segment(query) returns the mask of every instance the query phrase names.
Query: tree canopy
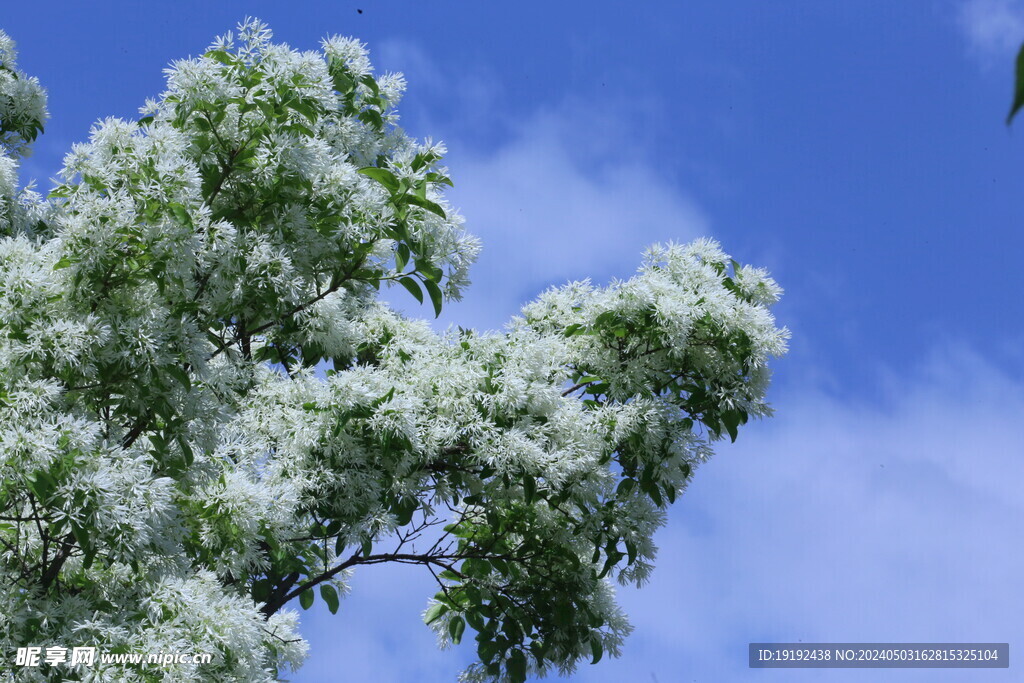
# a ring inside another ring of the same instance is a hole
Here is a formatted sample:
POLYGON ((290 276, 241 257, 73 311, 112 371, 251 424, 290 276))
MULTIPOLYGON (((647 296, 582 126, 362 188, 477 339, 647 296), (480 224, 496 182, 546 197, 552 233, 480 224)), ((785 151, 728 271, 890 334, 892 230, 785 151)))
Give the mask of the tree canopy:
MULTIPOLYGON (((716 439, 735 436, 749 418, 767 415, 768 360, 784 353, 787 335, 768 311, 782 291, 763 270, 733 262, 713 240, 650 247, 636 276, 602 287, 579 281, 544 292, 497 334, 456 329, 440 334, 378 301, 380 288, 398 285, 437 312, 462 292, 479 246, 443 195, 450 181, 441 144, 411 140, 396 124, 403 77, 374 74, 362 43, 334 36, 313 53, 274 43, 266 26, 250 20, 197 56, 169 67, 165 93, 141 107, 139 120, 104 119, 67 156, 57 186, 46 196, 17 184, 17 164, 46 122, 45 92, 18 69, 12 40, 0 32, 0 640, 4 649, 52 643, 98 646, 110 652, 212 652, 213 663, 176 668, 182 677, 262 681, 300 666, 306 651, 295 609, 322 599, 334 613, 357 567, 390 562, 419 565, 438 582, 423 618, 447 642, 475 638, 479 661, 464 674, 469 680, 517 680, 616 654, 631 627, 614 601, 613 582, 642 584, 653 569, 653 535, 716 439)), ((103 678, 130 681, 160 680, 164 673, 139 665, 19 669, 26 680, 103 678)))

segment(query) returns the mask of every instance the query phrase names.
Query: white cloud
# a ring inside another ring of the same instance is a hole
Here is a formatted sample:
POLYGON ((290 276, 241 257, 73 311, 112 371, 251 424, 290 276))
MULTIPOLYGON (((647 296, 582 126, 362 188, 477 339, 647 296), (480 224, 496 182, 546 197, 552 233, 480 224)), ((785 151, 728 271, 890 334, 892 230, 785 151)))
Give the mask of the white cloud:
MULTIPOLYGON (((622 660, 582 673, 580 681, 614 681, 636 671, 657 681, 718 680, 796 681, 791 670, 750 672, 745 659, 747 642, 1020 642, 1024 632, 1019 616, 1024 605, 1018 579, 1024 572, 1024 556, 1016 540, 1024 537, 1024 502, 1019 492, 1024 476, 1024 432, 1018 425, 1024 410, 1024 385, 967 351, 950 350, 933 356, 921 371, 889 374, 890 397, 876 405, 854 405, 810 389, 791 392, 779 401, 777 418, 757 427, 699 472, 692 487, 672 512, 670 527, 657 538, 663 552, 651 586, 621 596, 637 627, 622 660)), ((963 671, 900 670, 899 681, 958 681, 973 678, 963 671)), ((802 677, 814 681, 888 680, 894 673, 862 671, 859 677, 846 672, 820 670, 802 677)), ((1005 682, 1015 677, 1006 670, 988 670, 984 679, 1005 682)))
POLYGON ((589 277, 600 283, 612 277, 628 277, 633 273, 646 246, 657 241, 687 241, 710 232, 702 211, 653 166, 631 154, 624 124, 613 115, 599 116, 578 104, 538 113, 522 125, 515 138, 491 153, 463 154, 453 163, 456 186, 451 199, 460 208, 471 230, 482 238, 484 249, 472 275, 474 283, 463 302, 452 308, 451 321, 469 320, 486 327, 499 327, 526 302, 548 286, 589 277), (604 152, 609 140, 617 140, 619 150, 604 152))
POLYGON ((1024 3, 1019 0, 965 0, 960 7, 959 20, 973 53, 985 60, 1001 60, 1017 51, 1024 40, 1024 3))

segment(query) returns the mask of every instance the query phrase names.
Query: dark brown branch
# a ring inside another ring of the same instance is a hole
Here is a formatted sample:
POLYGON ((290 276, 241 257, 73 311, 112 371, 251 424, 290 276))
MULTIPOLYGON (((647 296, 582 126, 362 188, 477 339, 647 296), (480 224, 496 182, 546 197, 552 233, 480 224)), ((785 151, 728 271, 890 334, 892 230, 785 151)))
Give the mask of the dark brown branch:
POLYGON ((69 533, 60 541, 62 548, 58 551, 42 576, 40 583, 44 589, 48 589, 57 578, 61 569, 66 561, 71 555, 71 549, 75 547, 73 544, 74 536, 69 533))
MULTIPOLYGON (((454 562, 462 559, 492 557, 508 558, 483 554, 441 554, 435 555, 404 553, 391 553, 363 556, 358 551, 340 564, 304 582, 277 598, 269 600, 260 610, 269 618, 287 603, 307 590, 331 579, 347 569, 357 565, 367 565, 394 562, 408 564, 435 565, 454 572, 454 562)), ((277 597, 281 592, 280 587, 275 593, 277 597)))
POLYGON ((598 381, 599 380, 591 380, 591 381, 579 383, 575 385, 564 391, 561 395, 565 397, 582 388, 598 381))

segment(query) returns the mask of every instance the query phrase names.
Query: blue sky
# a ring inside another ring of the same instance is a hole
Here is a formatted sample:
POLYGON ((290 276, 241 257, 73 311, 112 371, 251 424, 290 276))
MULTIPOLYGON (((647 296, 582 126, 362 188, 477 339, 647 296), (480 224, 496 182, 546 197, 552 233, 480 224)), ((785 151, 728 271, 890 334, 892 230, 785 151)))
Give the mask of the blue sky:
MULTIPOLYGON (((620 660, 580 668, 575 681, 964 681, 956 671, 747 670, 746 643, 756 641, 1023 642, 1024 462, 1024 305, 1021 301, 1024 125, 1005 127, 1015 49, 1024 38, 1024 0, 709 2, 670 3, 570 2, 194 2, 168 3, 17 3, 5 8, 1 26, 19 42, 21 66, 49 88, 52 118, 22 174, 47 183, 72 142, 84 139, 93 120, 110 115, 133 116, 141 102, 162 90, 162 69, 174 59, 202 52, 211 39, 250 14, 269 22, 278 39, 307 50, 329 33, 353 34, 368 43, 378 71, 403 71, 411 84, 401 110, 408 132, 446 141, 455 188, 451 196, 485 246, 465 302, 450 307, 441 322, 496 329, 527 300, 549 285, 588 276, 599 282, 631 274, 646 243, 713 235, 740 261, 767 266, 787 292, 776 316, 793 331, 791 355, 776 365, 775 418, 752 426, 700 471, 659 535, 660 562, 649 586, 620 594, 636 628, 620 660)), ((432 590, 430 578, 405 567, 358 574, 338 617, 316 608, 303 616, 313 653, 295 680, 452 681, 471 653, 467 646, 440 653, 418 616, 432 590)), ((1014 681, 1012 669, 985 671, 971 680, 1014 681)))

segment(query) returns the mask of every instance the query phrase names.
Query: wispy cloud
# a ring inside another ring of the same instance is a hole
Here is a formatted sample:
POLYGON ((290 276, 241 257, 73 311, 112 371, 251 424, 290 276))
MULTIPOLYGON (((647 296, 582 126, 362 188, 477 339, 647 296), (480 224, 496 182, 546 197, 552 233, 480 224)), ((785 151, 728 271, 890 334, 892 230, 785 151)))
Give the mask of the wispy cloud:
MULTIPOLYGON (((1019 617, 1024 601, 1016 584, 1024 568, 1024 555, 1013 539, 1024 537, 1024 507, 1017 484, 1024 479, 1024 434, 1016 419, 1024 410, 1024 385, 968 351, 946 349, 915 371, 892 373, 881 384, 890 387, 890 398, 878 405, 859 405, 807 388, 793 390, 778 401, 778 415, 704 467, 672 514, 670 526, 657 539, 663 551, 651 586, 621 595, 637 627, 624 659, 580 674, 580 681, 614 681, 635 670, 661 681, 754 680, 744 658, 748 641, 856 642, 1019 642, 1024 633, 1019 617)), ((900 670, 900 681, 960 681, 963 671, 900 670)), ((757 671, 757 681, 794 681, 791 670, 757 671)), ((816 681, 851 680, 849 672, 821 670, 810 677, 816 681)), ((1014 676, 1005 670, 984 672, 986 680, 1009 681, 1014 676)))
MULTIPOLYGON (((700 208, 654 158, 659 154, 673 154, 679 150, 654 149, 644 130, 637 126, 637 109, 657 111, 657 102, 590 101, 571 96, 511 117, 497 81, 469 65, 457 77, 448 73, 413 43, 389 42, 378 51, 381 65, 407 73, 411 98, 417 91, 450 93, 431 113, 414 113, 416 128, 426 127, 451 145, 448 160, 455 185, 448 197, 466 219, 468 229, 483 240, 483 252, 471 275, 473 283, 462 302, 449 308, 441 322, 499 329, 519 308, 549 286, 589 277, 598 282, 632 275, 645 248, 655 242, 685 242, 710 233, 709 223, 700 208)), ((400 293, 390 299, 408 312, 421 315, 400 293)))
POLYGON ((960 6, 959 23, 967 39, 972 52, 986 64, 997 59, 1001 60, 1018 50, 1024 38, 1024 3, 1020 0, 965 0, 960 6))
POLYGON ((492 152, 465 155, 458 165, 457 186, 452 196, 475 233, 483 239, 484 250, 473 274, 474 284, 463 303, 453 309, 453 317, 465 316, 486 327, 498 327, 523 304, 548 286, 588 277, 600 282, 611 277, 631 276, 646 246, 657 241, 687 241, 709 232, 708 222, 697 205, 678 190, 655 168, 620 148, 618 156, 595 149, 610 139, 618 139, 622 147, 629 146, 629 138, 621 133, 621 120, 596 118, 585 106, 567 105, 555 111, 539 112, 526 122, 514 138, 492 152))

